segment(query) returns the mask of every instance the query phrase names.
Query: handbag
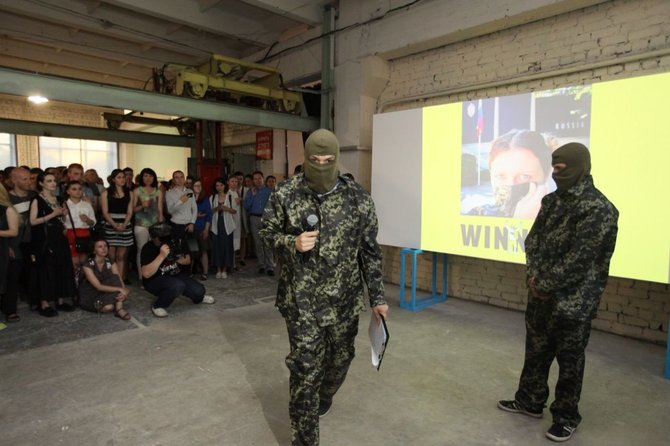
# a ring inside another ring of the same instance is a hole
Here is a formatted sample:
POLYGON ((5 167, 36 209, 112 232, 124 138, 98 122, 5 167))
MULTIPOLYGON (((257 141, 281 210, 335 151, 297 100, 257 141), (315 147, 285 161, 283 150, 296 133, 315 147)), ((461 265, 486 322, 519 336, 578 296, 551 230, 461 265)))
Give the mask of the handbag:
POLYGON ((101 217, 96 216, 96 222, 94 226, 90 228, 91 236, 91 238, 95 239, 96 238, 104 238, 105 233, 104 232, 104 226, 105 222, 104 218, 99 218, 101 217))
POLYGON ((192 237, 187 237, 186 240, 188 247, 191 252, 191 253, 198 252, 200 251, 199 247, 197 239, 196 239, 192 237))
MULTIPOLYGON (((47 226, 49 223, 45 221, 41 225, 44 232, 43 243, 39 246, 37 246, 39 239, 36 232, 33 234, 32 224, 30 230, 29 255, 30 262, 34 264, 39 262, 48 254, 54 254, 48 243, 49 239, 47 226)), ((38 217, 44 217, 48 214, 48 210, 43 206, 48 206, 47 202, 37 197, 32 199, 37 202, 38 210, 38 217)), ((27 218, 28 224, 31 224, 27 218)))
POLYGON ((63 203, 67 208, 71 223, 75 240, 75 251, 81 253, 90 254, 93 249, 93 241, 91 237, 87 237, 81 238, 77 236, 76 230, 72 216, 69 206, 67 206, 67 202, 63 203))
POLYGON ((30 224, 30 220, 29 216, 22 217, 22 221, 21 225, 19 229, 19 234, 18 236, 19 244, 30 244, 32 237, 32 225, 30 224))
POLYGON ((85 237, 87 238, 75 238, 75 250, 80 253, 90 254, 93 250, 93 246, 92 241, 90 237, 85 237))

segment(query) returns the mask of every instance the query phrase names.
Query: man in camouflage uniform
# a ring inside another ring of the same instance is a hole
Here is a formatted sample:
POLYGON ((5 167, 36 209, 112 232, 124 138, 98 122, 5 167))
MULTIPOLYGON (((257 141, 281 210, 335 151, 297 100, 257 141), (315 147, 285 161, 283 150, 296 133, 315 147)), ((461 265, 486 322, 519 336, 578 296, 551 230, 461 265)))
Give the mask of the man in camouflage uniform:
POLYGON ((607 283, 610 259, 616 243, 618 211, 594 185, 590 172, 590 157, 588 149, 580 143, 570 143, 558 148, 552 155, 553 177, 557 185, 557 190, 543 198, 540 211, 526 239, 528 302, 525 316, 527 333, 524 365, 515 399, 499 401, 498 407, 506 411, 541 418, 549 393, 547 381, 552 362, 556 357, 559 367, 559 375, 555 390, 555 399, 550 408, 554 422, 545 435, 554 442, 569 440, 581 419, 578 409, 584 371, 585 351, 591 328, 591 320, 595 317, 601 296, 607 283))
POLYGON ((370 305, 376 317, 386 317, 388 307, 384 299, 380 249, 376 241, 377 221, 374 205, 370 195, 352 180, 338 175, 339 144, 334 134, 322 128, 311 134, 305 145, 304 173, 297 174, 282 182, 272 194, 264 212, 261 236, 275 249, 282 260, 276 304, 287 324, 290 348, 286 361, 290 374, 290 410, 292 445, 315 446, 319 444, 319 418, 328 412, 334 395, 342 384, 354 355, 354 340, 358 330, 359 313, 365 308, 363 280, 367 284, 370 305), (319 217, 315 228, 306 222, 310 214, 319 217))

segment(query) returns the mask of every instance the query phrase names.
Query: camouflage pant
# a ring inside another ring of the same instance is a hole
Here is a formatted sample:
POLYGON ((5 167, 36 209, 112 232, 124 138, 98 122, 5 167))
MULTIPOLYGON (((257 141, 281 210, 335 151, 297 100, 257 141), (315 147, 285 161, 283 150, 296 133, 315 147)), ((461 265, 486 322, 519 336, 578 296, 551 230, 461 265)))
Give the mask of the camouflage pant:
POLYGON ((529 303, 526 313, 526 341, 524 365, 515 399, 531 411, 538 412, 544 408, 549 395, 548 376, 552 362, 556 357, 559 367, 559 375, 555 390, 555 399, 550 407, 554 422, 576 426, 580 423, 581 417, 578 410, 583 378, 585 359, 585 349, 589 339, 591 327, 590 321, 567 320, 552 315, 552 304, 548 301, 542 303, 529 296, 529 303))
POLYGON ((358 329, 358 316, 349 316, 330 326, 320 328, 314 320, 286 320, 291 351, 285 360, 290 373, 290 395, 289 410, 293 446, 317 446, 319 442, 319 422, 318 409, 320 400, 332 401, 333 396, 345 380, 347 372, 355 354, 354 342, 358 329))

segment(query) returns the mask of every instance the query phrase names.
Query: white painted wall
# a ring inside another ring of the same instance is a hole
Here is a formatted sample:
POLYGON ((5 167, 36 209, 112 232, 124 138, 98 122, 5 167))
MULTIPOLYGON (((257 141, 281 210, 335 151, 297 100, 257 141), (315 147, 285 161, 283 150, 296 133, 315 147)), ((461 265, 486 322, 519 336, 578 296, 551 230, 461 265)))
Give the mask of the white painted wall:
MULTIPOLYGON (((192 149, 188 148, 138 144, 119 143, 119 168, 132 167, 136 175, 144 168, 148 167, 152 168, 156 173, 159 181, 164 180, 171 180, 173 171, 180 170, 187 173, 188 156, 189 157, 192 149)), ((165 134, 178 135, 177 129, 163 126, 140 126, 132 124, 124 124, 124 128, 131 130, 165 134)))
POLYGON ((266 175, 272 174, 280 181, 292 175, 295 165, 302 164, 303 159, 304 147, 302 140, 302 133, 294 131, 274 130, 273 135, 273 157, 271 170, 264 172, 266 175), (288 158, 288 173, 287 170, 287 156, 288 158))

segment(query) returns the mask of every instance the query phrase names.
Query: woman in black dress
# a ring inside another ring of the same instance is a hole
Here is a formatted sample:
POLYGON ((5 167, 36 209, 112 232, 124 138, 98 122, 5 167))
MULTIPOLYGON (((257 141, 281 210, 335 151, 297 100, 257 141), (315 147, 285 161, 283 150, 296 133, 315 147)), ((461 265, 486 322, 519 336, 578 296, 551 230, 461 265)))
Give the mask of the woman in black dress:
POLYGON ((116 264, 112 262, 108 256, 109 247, 107 241, 103 239, 98 239, 94 242, 93 253, 82 266, 84 277, 79 287, 80 305, 82 309, 89 311, 95 311, 104 313, 113 312, 115 316, 126 321, 131 319, 130 313, 123 308, 123 302, 127 299, 129 294, 120 278, 116 264))
POLYGON ((20 318, 17 313, 17 304, 16 293, 7 292, 7 280, 18 280, 14 277, 8 277, 10 258, 14 261, 15 255, 14 250, 18 248, 17 236, 19 232, 20 218, 18 213, 12 205, 7 191, 1 183, 0 186, 0 309, 5 316, 7 322, 18 322, 20 318))
POLYGON ((64 234, 65 230, 62 218, 68 211, 59 205, 55 194, 57 183, 54 175, 42 173, 37 178, 37 182, 39 194, 33 199, 30 206, 31 240, 31 259, 33 263, 31 282, 34 293, 30 293, 39 301, 37 310, 43 317, 52 317, 57 315, 57 311, 74 311, 75 307, 64 302, 64 297, 75 297, 75 283, 68 241, 64 234), (50 306, 49 301, 56 302, 55 309, 50 306))

